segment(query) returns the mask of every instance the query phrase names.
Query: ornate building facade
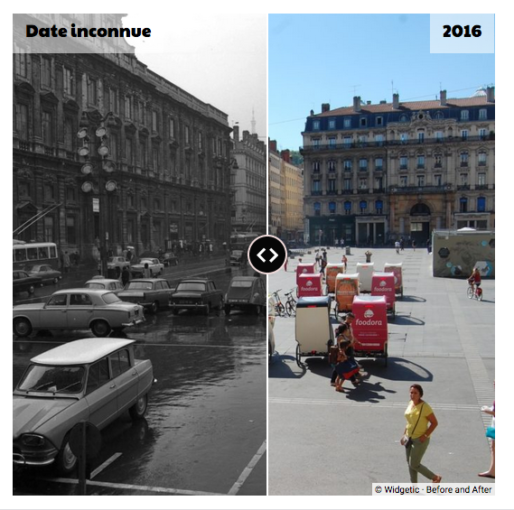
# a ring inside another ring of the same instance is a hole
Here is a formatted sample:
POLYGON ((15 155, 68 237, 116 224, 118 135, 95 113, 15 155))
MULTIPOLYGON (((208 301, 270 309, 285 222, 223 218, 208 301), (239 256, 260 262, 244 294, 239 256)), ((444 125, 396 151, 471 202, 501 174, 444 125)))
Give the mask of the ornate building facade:
POLYGON ((239 136, 239 126, 234 126, 233 131, 233 156, 235 164, 232 165, 231 176, 231 186, 233 195, 232 206, 232 229, 239 232, 253 231, 263 234, 267 233, 266 224, 266 144, 259 140, 257 135, 244 130, 242 140, 239 136))
MULTIPOLYGON (((136 58, 131 47, 127 45, 116 53, 56 54, 14 53, 13 220, 15 229, 41 212, 40 219, 18 234, 21 240, 55 241, 61 250, 78 250, 85 259, 101 247, 116 253, 131 244, 137 251, 163 249, 200 249, 207 241, 217 249, 229 240, 231 229, 230 190, 231 130, 225 113, 193 96, 152 71, 136 58)), ((63 15, 62 25, 73 21, 73 15, 63 15)), ((110 22, 121 26, 121 18, 110 22)))
POLYGON ((446 91, 442 91, 439 100, 410 102, 400 102, 399 95, 394 93, 392 103, 364 104, 359 97, 354 97, 353 106, 331 110, 329 104, 323 104, 321 113, 316 114, 312 111, 306 122, 301 152, 304 157, 305 211, 306 223, 311 242, 321 234, 322 243, 332 244, 337 239, 344 239, 348 245, 387 244, 400 237, 409 238, 423 245, 435 229, 454 229, 468 227, 485 230, 494 229, 495 189, 495 110, 494 87, 489 87, 468 98, 447 99, 446 91))

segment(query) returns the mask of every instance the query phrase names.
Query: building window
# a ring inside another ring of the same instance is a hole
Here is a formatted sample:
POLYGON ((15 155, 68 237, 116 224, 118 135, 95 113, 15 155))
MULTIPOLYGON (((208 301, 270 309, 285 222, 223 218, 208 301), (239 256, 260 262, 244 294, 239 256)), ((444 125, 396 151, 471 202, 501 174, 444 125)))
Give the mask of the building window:
POLYGON ((367 125, 367 119, 365 118, 360 118, 359 125, 360 123, 360 127, 366 127, 367 125))
POLYGON ((54 240, 54 218, 48 215, 44 217, 44 241, 47 242, 53 242, 54 240))
POLYGON ((152 128, 153 132, 158 132, 159 128, 158 123, 158 112, 154 110, 152 110, 152 128))
POLYGON ((352 207, 352 203, 350 201, 346 201, 345 200, 344 205, 345 214, 349 215, 350 214, 351 214, 352 207))
POLYGON ((128 194, 127 197, 127 207, 130 208, 134 208, 134 195, 130 194, 128 194))
POLYGON ((383 146, 384 144, 384 136, 380 134, 379 134, 375 136, 375 140, 377 145, 379 146, 383 146))
POLYGON ((359 169, 362 171, 367 171, 368 166, 368 162, 367 159, 363 158, 362 157, 359 161, 359 169))
POLYGON ((314 193, 318 193, 321 191, 320 180, 316 179, 314 180, 313 181, 313 185, 312 190, 314 193))
POLYGON ((328 122, 328 129, 332 130, 336 129, 336 123, 335 119, 330 119, 328 122))
POLYGON ((463 186, 467 186, 468 184, 468 174, 466 173, 461 173, 460 175, 461 185, 463 186))
POLYGON ((418 143, 424 143, 425 133, 423 131, 419 131, 418 134, 418 143))
POLYGON ((479 112, 479 120, 487 120, 487 109, 480 109, 479 112))
POLYGON ((75 194, 75 188, 69 186, 69 187, 66 188, 66 198, 67 202, 72 203, 73 203, 76 201, 75 194))
POLYGON ((444 137, 442 131, 436 131, 435 136, 436 142, 442 142, 444 137))
POLYGON ((147 168, 148 164, 147 153, 147 144, 146 140, 141 140, 140 143, 140 162, 141 166, 143 169, 147 168))
POLYGON ((367 189, 367 178, 360 178, 359 181, 359 189, 367 189))
POLYGON ((406 144, 408 141, 408 134, 406 133, 401 133, 400 138, 400 140, 402 144, 406 144))
POLYGON ((383 178, 381 177, 377 177, 379 178, 375 178, 375 189, 378 190, 382 190, 383 186, 383 178))
POLYGON ((96 106, 97 104, 97 84, 96 80, 92 79, 88 79, 87 92, 87 96, 88 104, 96 106))
POLYGON ((465 197, 461 197, 459 203, 459 212, 464 213, 466 213, 468 209, 468 199, 465 197))
POLYGON ((436 154, 434 157, 435 162, 434 166, 437 168, 441 168, 442 166, 442 157, 440 154, 436 154))
POLYGON ((201 152, 203 152, 203 135, 201 131, 199 131, 198 134, 198 150, 201 152))
POLYGON ((486 174, 484 173, 478 173, 478 180, 477 184, 480 186, 485 186, 486 184, 486 174))
POLYGON ((344 160, 344 171, 351 171, 352 169, 352 161, 350 160, 344 160))
POLYGON ((109 110, 116 114, 118 113, 118 93, 116 89, 110 87, 109 92, 109 110))
POLYGON ((318 161, 314 161, 313 164, 312 169, 313 173, 320 173, 320 162, 318 161))
POLYGON ((463 167, 467 167, 468 165, 468 153, 466 152, 462 152, 460 155, 460 166, 463 167))
POLYGON ((425 167, 425 156, 423 155, 418 155, 417 160, 417 168, 420 169, 424 169, 425 167))
POLYGON ((50 88, 51 86, 51 61, 49 58, 43 57, 41 61, 41 85, 45 87, 50 88))
POLYGON ((321 214, 321 204, 319 202, 315 202, 314 205, 314 215, 316 216, 320 216, 321 214))
POLYGON ((134 107, 139 109, 139 122, 144 125, 145 123, 145 106, 144 102, 139 102, 138 104, 136 103, 134 107))
POLYGON ((348 136, 345 136, 343 140, 344 145, 348 148, 349 147, 352 145, 352 137, 348 136))
POLYGON ((380 117, 380 116, 376 118, 376 125, 378 126, 382 126, 383 124, 383 117, 380 117))
POLYGON ((329 202, 329 214, 336 214, 336 202, 329 202))
POLYGON ((76 137, 76 132, 74 120, 70 117, 66 117, 64 124, 64 147, 66 151, 73 152, 73 147, 74 141, 76 137))
POLYGON ((367 201, 363 200, 359 202, 359 206, 361 213, 365 213, 365 212, 367 208, 367 201))
POLYGON ((487 154, 484 152, 480 152, 478 155, 478 165, 481 166, 485 166, 487 162, 487 154))
POLYGON ((467 110, 463 110, 461 111, 460 120, 463 121, 468 121, 469 119, 469 111, 467 110))
POLYGON ((18 136, 22 140, 27 141, 29 137, 28 134, 28 106, 25 104, 16 104, 16 128, 18 136))
POLYGON ((478 197, 477 200, 477 212, 485 212, 486 210, 486 198, 484 197, 478 197))
POLYGON ((53 147, 54 134, 53 133, 53 116, 51 112, 47 111, 42 111, 42 130, 43 144, 47 147, 53 147))
POLYGON ((15 58, 15 73, 19 76, 25 78, 27 77, 27 59, 28 57, 26 53, 24 53, 15 45, 16 49, 15 58))
POLYGON ((359 146, 364 147, 367 145, 367 136, 365 135, 360 135, 358 138, 359 146))
POLYGON ((418 187, 423 187, 425 184, 425 176, 423 175, 419 175, 421 176, 417 176, 417 183, 418 187))
POLYGON ((45 202, 50 202, 54 201, 54 186, 51 184, 45 184, 44 187, 44 198, 45 202))
POLYGON ((134 165, 133 142, 131 138, 127 138, 126 141, 126 148, 125 146, 126 152, 125 156, 127 161, 128 165, 134 165))
POLYGON ((332 150, 333 149, 336 147, 336 138, 334 137, 330 137, 329 140, 329 146, 332 150))
MULTIPOLYGON (((185 126, 184 132, 185 136, 185 145, 188 146, 190 145, 190 131, 189 126, 185 126)), ((221 153, 219 150, 219 154, 221 155, 221 153)))
POLYGON ((153 170, 158 173, 160 166, 160 149, 158 144, 153 144, 152 147, 152 162, 153 170))
POLYGON ((315 138, 314 140, 313 138, 313 148, 315 149, 319 149, 320 144, 320 140, 319 138, 315 138))
POLYGON ((352 190, 352 179, 347 178, 345 179, 344 180, 344 190, 348 191, 352 190))
POLYGON ((400 169, 402 170, 406 170, 408 167, 408 157, 406 156, 401 156, 400 159, 400 169))
POLYGON ((315 120, 314 122, 313 120, 313 130, 320 130, 320 122, 319 120, 315 120))
POLYGON ((406 187, 407 185, 407 176, 401 176, 400 179, 400 186, 402 187, 406 187))
POLYGON ((434 174, 434 184, 437 186, 441 186, 442 184, 442 176, 440 174, 436 174, 435 176, 434 174))
POLYGON ((487 130, 483 128, 479 129, 479 136, 481 140, 485 140, 487 136, 487 130))
POLYGON ((332 160, 328 161, 328 169, 329 173, 335 173, 336 171, 336 162, 332 160))
POLYGON ((336 190, 336 179, 329 179, 328 182, 328 191, 332 193, 334 193, 336 190))
POLYGON ((377 214, 382 214, 383 210, 383 202, 382 200, 379 200, 375 201, 375 209, 377 214))
POLYGON ((72 70, 65 67, 63 69, 63 90, 65 94, 72 96, 75 94, 74 85, 74 81, 73 72, 72 70))
POLYGON ((344 128, 351 128, 351 118, 344 118, 343 124, 344 126, 344 128))
POLYGON ((76 236, 75 217, 71 215, 67 215, 66 218, 66 238, 68 243, 71 244, 76 244, 76 236))
POLYGON ((125 117, 128 119, 132 119, 132 101, 130 96, 125 96, 125 117))
POLYGON ((382 171, 383 169, 383 158, 376 158, 375 161, 375 170, 378 171, 382 171))
POLYGON ((408 119, 407 115, 403 114, 400 117, 399 121, 402 122, 407 122, 408 120, 408 119))
POLYGON ((111 132, 109 138, 109 150, 110 158, 114 161, 118 160, 119 154, 119 137, 117 133, 115 133, 111 132))
POLYGON ((465 141, 466 140, 468 139, 468 130, 461 130, 461 139, 465 141))
POLYGON ((170 139, 174 139, 175 137, 175 120, 172 118, 170 118, 169 121, 169 137, 170 139))

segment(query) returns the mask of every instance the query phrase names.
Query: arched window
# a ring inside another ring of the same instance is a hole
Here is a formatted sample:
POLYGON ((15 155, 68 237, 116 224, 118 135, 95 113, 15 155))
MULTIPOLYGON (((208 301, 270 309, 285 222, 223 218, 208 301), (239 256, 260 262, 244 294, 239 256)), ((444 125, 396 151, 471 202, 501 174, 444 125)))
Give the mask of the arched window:
POLYGON ((316 216, 320 216, 321 212, 321 204, 319 202, 315 202, 314 205, 314 215, 316 216))
POLYGON ((431 214, 430 208, 425 204, 421 203, 416 203, 411 209, 410 214, 411 216, 416 215, 421 215, 425 216, 431 214))
POLYGON ((459 212, 463 213, 467 212, 468 208, 468 199, 465 197, 461 197, 459 203, 459 212))
POLYGON ((345 214, 349 215, 350 213, 351 215, 352 205, 351 201, 346 201, 345 200, 344 205, 345 214))
POLYGON ((367 201, 363 200, 361 200, 359 204, 359 206, 362 214, 363 213, 366 211, 367 207, 367 201))
POLYGON ((381 200, 376 200, 375 203, 375 207, 377 214, 382 214, 383 210, 383 201, 381 200))
POLYGON ((486 198, 484 197, 478 197, 477 200, 477 212, 485 212, 486 210, 486 198))
POLYGON ((335 214, 336 212, 336 202, 329 202, 329 213, 331 214, 335 214))

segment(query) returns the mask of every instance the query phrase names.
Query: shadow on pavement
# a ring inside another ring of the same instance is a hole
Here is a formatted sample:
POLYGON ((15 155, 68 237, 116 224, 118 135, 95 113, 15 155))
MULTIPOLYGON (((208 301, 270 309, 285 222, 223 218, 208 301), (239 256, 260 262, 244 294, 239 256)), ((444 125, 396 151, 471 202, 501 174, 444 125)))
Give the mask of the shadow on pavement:
POLYGON ((400 302, 413 303, 425 303, 426 301, 426 299, 421 297, 415 296, 408 296, 404 295, 403 298, 399 298, 396 300, 400 302))
POLYGON ((433 374, 421 365, 404 358, 396 357, 388 357, 388 366, 386 367, 382 358, 356 358, 365 373, 369 374, 364 378, 367 379, 371 376, 375 376, 381 379, 396 381, 423 382, 433 381, 433 374))
POLYGON ((272 360, 269 364, 268 374, 269 378, 273 378, 296 379, 301 377, 305 374, 307 370, 305 366, 300 369, 296 363, 296 358, 289 355, 281 355, 276 353, 272 356, 272 360), (299 373, 295 373, 294 369, 302 371, 299 373))
POLYGON ((408 316, 399 315, 397 314, 393 322, 397 325, 418 326, 424 326, 425 322, 422 320, 414 317, 408 316))

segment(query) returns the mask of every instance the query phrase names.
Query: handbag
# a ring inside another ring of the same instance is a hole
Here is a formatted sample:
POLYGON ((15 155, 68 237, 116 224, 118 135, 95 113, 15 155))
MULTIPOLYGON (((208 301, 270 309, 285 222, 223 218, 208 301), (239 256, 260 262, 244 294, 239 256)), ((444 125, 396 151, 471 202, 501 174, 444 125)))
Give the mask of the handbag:
MULTIPOLYGON (((413 444, 413 440, 411 436, 408 436, 405 434, 402 439, 403 444, 407 450, 413 444), (406 440, 404 439, 407 438, 406 440)), ((420 415, 419 413, 418 419, 412 432, 413 435, 415 431, 420 419, 422 412, 424 404, 422 404, 422 406, 420 410, 420 415)))
POLYGON ((495 427, 489 426, 486 430, 486 437, 493 439, 495 439, 495 427))

